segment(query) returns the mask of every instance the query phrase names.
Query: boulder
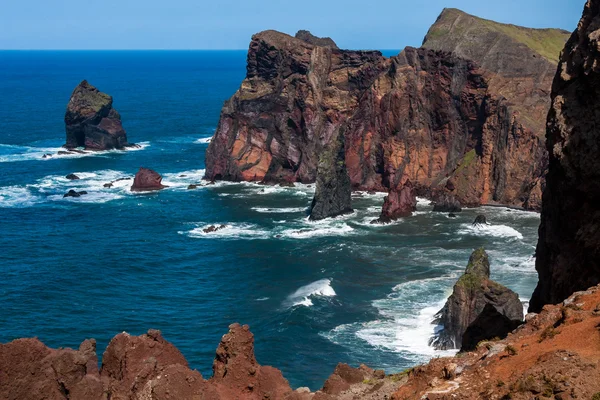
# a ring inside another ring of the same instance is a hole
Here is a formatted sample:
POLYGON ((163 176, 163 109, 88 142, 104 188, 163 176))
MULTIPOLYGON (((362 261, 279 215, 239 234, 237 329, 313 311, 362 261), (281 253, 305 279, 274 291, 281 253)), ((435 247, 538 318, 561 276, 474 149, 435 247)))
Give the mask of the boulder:
POLYGON ((80 197, 80 196, 88 194, 88 192, 86 191, 80 191, 78 192, 72 189, 67 192, 67 193, 63 195, 63 198, 72 197, 80 197))
POLYGON ((70 174, 68 174, 65 178, 69 180, 79 180, 80 178, 76 175, 72 173, 70 174))
POLYGON ((203 229, 203 232, 206 233, 211 233, 227 228, 227 225, 222 225, 218 226, 212 225, 208 227, 203 229))
POLYGON ((480 248, 472 253, 465 271, 454 286, 453 292, 442 309, 436 316, 434 323, 443 326, 442 330, 430 340, 430 344, 437 349, 452 349, 464 347, 469 348, 475 338, 482 340, 497 337, 504 337, 523 321, 523 308, 517 294, 511 290, 489 279, 490 275, 490 266, 488 256, 484 249, 480 248), (463 339, 466 331, 471 327, 471 331, 467 337, 469 341, 465 343, 463 339), (490 308, 483 312, 489 304, 496 312, 492 312, 490 308))
POLYGON ((315 194, 310 209, 310 215, 309 219, 314 221, 346 214, 354 212, 351 206, 351 197, 352 189, 345 162, 344 149, 344 137, 343 132, 338 132, 336 140, 332 141, 331 146, 321 154, 318 166, 318 170, 315 194))
POLYGON ((408 217, 412 215, 412 212, 416 211, 417 202, 413 187, 409 180, 399 188, 390 191, 385 198, 380 217, 376 220, 372 221, 372 223, 388 223, 403 217, 408 217))
POLYGON ((188 184, 187 190, 191 190, 199 188, 198 187, 198 185, 194 184, 190 184, 189 186, 188 184))
POLYGON ((81 147, 91 150, 121 149, 128 146, 126 133, 122 126, 120 114, 112 107, 113 101, 112 97, 102 92, 84 80, 76 87, 71 96, 65 116, 66 132, 66 149, 81 147))
POLYGON ((447 193, 441 193, 435 196, 433 203, 434 203, 433 212, 455 213, 463 211, 462 210, 460 202, 452 195, 447 193))
POLYGON ((160 190, 167 187, 161 183, 162 181, 162 176, 158 173, 152 170, 147 168, 141 167, 135 176, 134 181, 131 187, 130 191, 149 191, 160 190))

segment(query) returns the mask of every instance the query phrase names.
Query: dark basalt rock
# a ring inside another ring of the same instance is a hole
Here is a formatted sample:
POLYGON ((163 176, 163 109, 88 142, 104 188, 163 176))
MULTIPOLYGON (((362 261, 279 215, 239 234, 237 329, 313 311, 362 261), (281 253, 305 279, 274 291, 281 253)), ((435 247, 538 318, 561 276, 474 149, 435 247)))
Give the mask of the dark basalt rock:
POLYGON ((190 184, 189 186, 188 184, 187 190, 191 190, 199 188, 198 187, 198 185, 194 184, 190 184))
POLYGON ((416 211, 416 206, 417 202, 413 187, 410 181, 407 181, 402 187, 391 190, 385 198, 380 217, 370 223, 388 223, 403 217, 408 217, 412 215, 412 212, 416 211))
POLYGON ((313 35, 310 31, 304 30, 300 30, 296 33, 295 38, 302 40, 310 44, 317 46, 324 47, 328 47, 334 49, 338 49, 338 47, 332 39, 328 37, 321 38, 313 35))
POLYGON ((167 187, 161 183, 162 181, 162 176, 158 173, 150 169, 141 167, 135 176, 134 181, 131 187, 130 191, 149 191, 160 190, 167 187))
POLYGON ((435 197, 433 211, 436 212, 454 213, 461 212, 462 210, 460 202, 452 195, 445 193, 440 193, 435 197))
POLYGON ((458 218, 456 217, 458 216, 453 213, 449 213, 448 216, 450 218, 458 218))
POLYGON ((101 92, 84 80, 76 87, 71 96, 65 116, 66 132, 66 148, 71 149, 82 147, 92 150, 121 149, 131 145, 127 142, 126 133, 122 126, 120 114, 112 106, 113 100, 111 96, 101 92))
POLYGON ((349 176, 346 167, 344 155, 344 137, 343 132, 337 132, 337 139, 331 142, 331 146, 322 153, 319 162, 315 194, 310 209, 310 220, 318 220, 350 213, 354 212, 351 206, 351 196, 352 190, 349 176))
POLYGON ((443 326, 443 330, 430 340, 430 344, 437 349, 450 349, 463 347, 465 331, 472 325, 468 346, 474 338, 490 339, 496 337, 504 337, 523 321, 523 308, 517 294, 511 290, 489 279, 490 273, 490 266, 487 253, 482 248, 472 252, 465 272, 454 286, 453 291, 442 310, 436 315, 435 323, 443 326), (483 311, 489 305, 497 312, 483 311), (508 327, 512 329, 501 331, 501 327, 508 327), (505 323, 507 318, 511 323, 505 323), (481 316, 479 322, 475 322, 481 316))
POLYGON ((543 198, 536 262, 539 280, 530 302, 529 312, 540 312, 544 305, 559 303, 576 291, 584 290, 600 282, 600 100, 600 51, 598 47, 598 38, 600 34, 600 1, 592 0, 587 2, 577 29, 572 35, 564 48, 552 88, 552 102, 547 121, 546 144, 549 154, 549 166, 543 198))
POLYGON ((474 221, 472 225, 475 226, 481 225, 485 225, 487 224, 487 220, 485 216, 486 215, 478 215, 474 221))
POLYGON ((79 180, 80 178, 76 175, 72 173, 70 174, 68 174, 65 178, 69 180, 79 180))
POLYGON ((223 225, 225 224, 219 226, 213 225, 203 229, 203 232, 206 233, 211 233, 227 228, 227 225, 223 225))
POLYGON ((462 342, 461 351, 473 351, 481 341, 488 340, 494 338, 502 338, 506 337, 507 333, 511 332, 521 325, 522 321, 512 319, 498 311, 494 305, 488 303, 474 321, 468 327, 463 335, 462 342))
POLYGON ((63 195, 63 198, 72 197, 80 197, 80 196, 88 194, 88 192, 86 191, 81 191, 77 192, 77 191, 70 189, 67 193, 63 195))

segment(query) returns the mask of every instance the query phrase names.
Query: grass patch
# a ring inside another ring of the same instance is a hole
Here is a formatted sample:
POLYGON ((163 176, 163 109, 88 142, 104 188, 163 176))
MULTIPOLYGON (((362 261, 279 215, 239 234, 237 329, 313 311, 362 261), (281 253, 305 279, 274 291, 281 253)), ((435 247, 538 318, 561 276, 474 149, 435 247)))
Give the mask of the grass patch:
POLYGON ((542 343, 543 341, 547 339, 551 339, 561 332, 558 331, 558 330, 551 326, 549 326, 542 332, 538 341, 538 343, 542 343))
POLYGON ((518 354, 518 352, 516 348, 515 347, 511 345, 507 345, 505 349, 505 350, 510 356, 514 356, 518 354))

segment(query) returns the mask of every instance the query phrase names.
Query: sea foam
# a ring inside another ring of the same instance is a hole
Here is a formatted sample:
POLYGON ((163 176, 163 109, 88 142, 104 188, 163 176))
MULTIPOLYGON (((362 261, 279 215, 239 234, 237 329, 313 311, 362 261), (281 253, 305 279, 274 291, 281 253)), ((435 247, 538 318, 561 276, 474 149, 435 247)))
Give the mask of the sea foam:
POLYGON ((336 293, 331 285, 331 279, 322 279, 298 288, 293 294, 289 295, 284 304, 287 307, 304 306, 309 307, 313 305, 312 298, 317 297, 331 297, 336 296, 336 293))

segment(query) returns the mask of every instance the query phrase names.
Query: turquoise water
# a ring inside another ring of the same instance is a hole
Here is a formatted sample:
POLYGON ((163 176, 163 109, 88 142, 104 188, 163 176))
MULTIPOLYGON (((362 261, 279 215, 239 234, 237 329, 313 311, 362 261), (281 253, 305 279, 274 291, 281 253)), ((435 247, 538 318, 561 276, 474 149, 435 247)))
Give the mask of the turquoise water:
POLYGON ((453 219, 429 211, 428 201, 420 200, 417 215, 388 226, 372 226, 368 222, 378 216, 384 195, 355 194, 355 215, 310 224, 305 213, 315 188, 305 185, 289 188, 223 183, 187 191, 187 184, 200 182, 208 140, 215 130, 223 102, 236 91, 245 73, 245 52, 226 52, 0 52, 0 342, 36 335, 49 346, 77 346, 84 338, 97 338, 100 355, 112 336, 124 330, 138 335, 153 327, 160 330, 204 376, 208 378, 217 344, 231 322, 248 323, 255 335, 258 362, 280 368, 292 385, 319 388, 338 362, 364 363, 393 373, 440 354, 426 346, 432 332, 431 317, 440 308, 475 247, 486 246, 492 259, 492 277, 516 291, 527 301, 537 281, 533 257, 539 219, 537 214, 498 208, 470 209, 453 219), (130 141, 142 144, 142 149, 42 159, 43 154, 55 152, 64 142, 63 116, 71 91, 83 78, 113 96, 130 141), (109 190, 102 185, 121 177, 131 178, 141 165, 160 171, 169 188, 154 194, 132 194, 128 190, 132 180, 123 180, 109 190), (485 213, 491 225, 475 229, 470 224, 478 213, 485 213), (200 229, 211 224, 228 224, 228 228, 208 236, 200 229), (63 199, 62 195, 71 188, 90 192, 78 199, 63 199), (72 182, 63 177, 74 172, 83 179, 72 182))

